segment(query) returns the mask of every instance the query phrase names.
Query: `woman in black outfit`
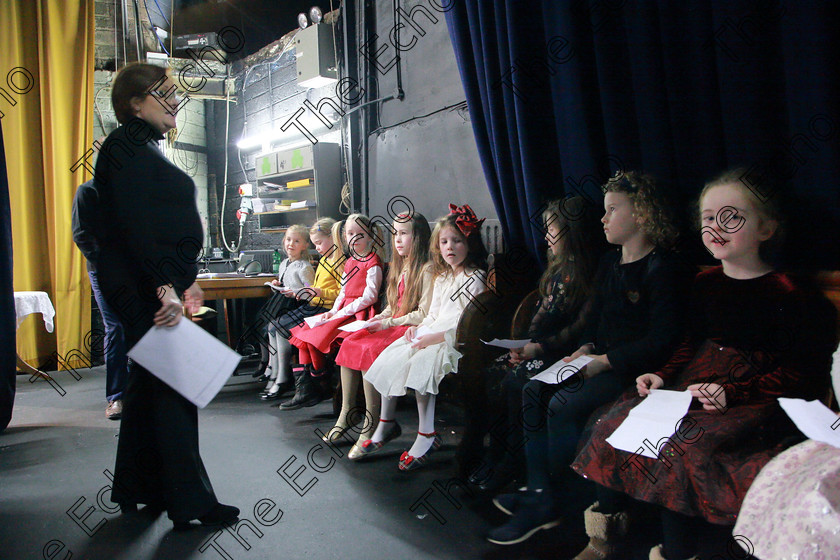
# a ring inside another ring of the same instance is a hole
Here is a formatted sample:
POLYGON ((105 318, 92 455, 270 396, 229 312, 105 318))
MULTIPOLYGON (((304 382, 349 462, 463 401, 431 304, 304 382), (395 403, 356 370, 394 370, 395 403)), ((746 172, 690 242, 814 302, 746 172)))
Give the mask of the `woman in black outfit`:
MULTIPOLYGON (((174 126, 178 105, 174 85, 165 68, 139 63, 124 67, 113 82, 112 101, 120 127, 110 134, 100 149, 94 180, 99 199, 99 218, 102 228, 100 285, 107 301, 121 317, 129 349, 152 327, 175 327, 182 318, 182 294, 188 307, 196 308, 202 304, 203 294, 195 283, 198 255, 202 245, 203 231, 195 200, 194 181, 165 158, 156 144, 174 126)), ((123 413, 118 446, 112 499, 124 512, 136 510, 138 503, 166 510, 176 528, 186 528, 193 518, 205 525, 218 525, 236 521, 239 509, 218 503, 199 454, 197 407, 136 363, 132 363, 123 402, 123 413)))

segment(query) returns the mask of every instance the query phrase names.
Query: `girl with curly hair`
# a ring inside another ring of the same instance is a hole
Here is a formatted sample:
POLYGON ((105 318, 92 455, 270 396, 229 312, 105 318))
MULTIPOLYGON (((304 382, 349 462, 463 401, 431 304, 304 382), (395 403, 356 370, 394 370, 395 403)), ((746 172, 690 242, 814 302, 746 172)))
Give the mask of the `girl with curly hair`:
POLYGON ((592 360, 575 375, 560 384, 549 384, 533 379, 524 386, 522 411, 527 469, 527 492, 499 496, 493 502, 498 508, 512 516, 508 523, 490 532, 488 541, 498 544, 512 544, 524 541, 536 532, 559 524, 561 504, 573 502, 569 497, 578 487, 578 480, 569 468, 588 418, 597 408, 614 400, 633 383, 638 374, 660 368, 680 340, 687 278, 681 278, 684 268, 662 247, 672 246, 678 232, 660 185, 650 176, 635 172, 628 172, 612 177, 605 186, 603 227, 607 242, 619 246, 601 259, 593 284, 594 292, 585 317, 579 348, 563 360, 567 362, 587 354, 592 360))

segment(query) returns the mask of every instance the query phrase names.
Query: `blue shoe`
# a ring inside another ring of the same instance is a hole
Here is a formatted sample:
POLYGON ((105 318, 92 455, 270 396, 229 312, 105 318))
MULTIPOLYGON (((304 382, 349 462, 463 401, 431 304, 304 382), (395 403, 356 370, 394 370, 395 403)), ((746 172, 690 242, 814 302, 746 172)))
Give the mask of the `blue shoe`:
POLYGON ((515 513, 506 524, 491 531, 486 538, 489 542, 500 545, 511 545, 523 542, 539 531, 552 528, 562 523, 562 517, 556 513, 556 508, 550 498, 529 492, 527 497, 519 498, 519 507, 516 508, 515 513))
POLYGON ((494 498, 493 498, 492 502, 496 507, 498 509, 509 516, 513 516, 519 508, 527 495, 527 487, 523 487, 512 493, 501 494, 494 498))

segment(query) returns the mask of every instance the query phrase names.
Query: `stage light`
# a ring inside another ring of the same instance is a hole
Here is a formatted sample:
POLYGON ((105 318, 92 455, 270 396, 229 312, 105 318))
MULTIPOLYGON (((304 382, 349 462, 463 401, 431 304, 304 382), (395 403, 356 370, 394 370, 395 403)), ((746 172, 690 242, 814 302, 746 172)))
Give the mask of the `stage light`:
POLYGON ((309 18, 313 24, 318 24, 323 20, 323 15, 321 10, 318 6, 314 6, 310 8, 309 14, 309 18))

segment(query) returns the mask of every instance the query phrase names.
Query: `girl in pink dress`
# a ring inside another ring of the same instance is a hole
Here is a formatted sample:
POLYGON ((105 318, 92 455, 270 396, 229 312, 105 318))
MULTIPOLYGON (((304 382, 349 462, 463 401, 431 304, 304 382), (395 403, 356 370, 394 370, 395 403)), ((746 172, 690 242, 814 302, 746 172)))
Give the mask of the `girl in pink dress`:
MULTIPOLYGON (((310 328, 306 323, 292 330, 291 344, 298 348, 300 363, 308 367, 312 376, 318 377, 324 374, 327 366, 326 356, 338 346, 338 340, 348 333, 339 330, 340 327, 356 320, 367 320, 374 316, 383 274, 382 257, 382 247, 373 242, 375 238, 380 238, 379 227, 371 223, 370 219, 360 214, 352 214, 347 219, 344 226, 344 237, 349 253, 341 279, 341 290, 331 309, 320 316, 320 321, 310 328)), ((337 223, 333 233, 341 226, 337 223)))
MULTIPOLYGON (((429 253, 430 227, 424 216, 418 213, 398 215, 393 224, 392 246, 395 251, 389 269, 386 293, 388 304, 385 310, 371 319, 364 329, 348 335, 343 341, 335 361, 341 368, 341 380, 343 392, 342 409, 334 428, 324 437, 326 441, 335 441, 360 419, 360 409, 353 409, 359 380, 382 351, 393 342, 401 337, 409 327, 420 323, 426 317, 432 297, 433 277, 428 261, 429 253)), ((364 387, 366 407, 364 422, 357 445, 371 437, 379 417, 380 395, 370 383, 365 380, 364 387)), ((352 459, 355 455, 352 448, 348 456, 352 459)))

